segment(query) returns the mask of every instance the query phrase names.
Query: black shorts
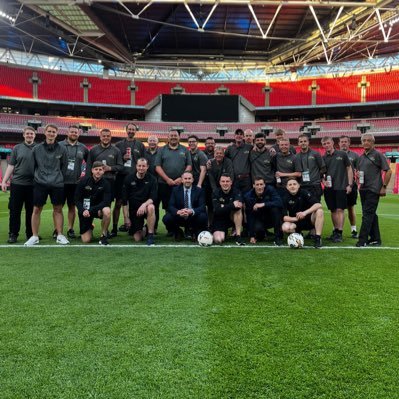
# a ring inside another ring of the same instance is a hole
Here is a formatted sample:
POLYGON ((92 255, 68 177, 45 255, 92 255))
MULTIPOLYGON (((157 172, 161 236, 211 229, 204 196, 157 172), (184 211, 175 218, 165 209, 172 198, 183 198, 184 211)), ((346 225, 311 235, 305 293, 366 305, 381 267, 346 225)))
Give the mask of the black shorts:
POLYGON ((322 188, 320 184, 316 185, 311 185, 307 186, 301 185, 301 187, 309 192, 320 202, 321 202, 321 199, 323 192, 322 188))
POLYGON ((76 184, 65 184, 64 187, 64 193, 63 204, 64 206, 65 202, 70 206, 75 205, 75 198, 76 184))
POLYGON ((123 185, 125 179, 127 175, 123 174, 117 174, 116 177, 114 187, 114 197, 117 201, 122 199, 122 195, 123 185))
POLYGON ((98 211, 96 216, 85 217, 84 218, 82 214, 79 214, 79 218, 80 232, 81 235, 86 233, 88 231, 93 229, 93 222, 94 218, 102 219, 102 216, 98 216, 98 211))
POLYGON ((309 214, 303 219, 297 222, 293 222, 296 224, 296 232, 300 233, 302 231, 308 231, 313 229, 314 227, 311 220, 311 214, 309 214))
POLYGON ((140 217, 137 216, 137 212, 138 208, 132 209, 134 208, 129 208, 129 216, 131 223, 131 225, 129 229, 129 234, 133 235, 134 234, 139 231, 143 231, 144 222, 146 218, 146 214, 140 217))
POLYGON ((243 195, 252 189, 251 177, 248 174, 248 177, 242 178, 241 179, 235 178, 234 181, 234 187, 236 187, 242 194, 243 195))
POLYGON ((216 231, 221 231, 227 233, 228 229, 232 227, 234 227, 234 225, 233 221, 229 218, 215 218, 213 221, 212 227, 212 231, 213 233, 216 231))
POLYGON ((116 189, 115 188, 116 184, 115 179, 107 179, 107 181, 108 181, 110 185, 111 201, 112 202, 114 201, 115 197, 115 193, 116 189))
POLYGON ((356 184, 355 183, 352 187, 352 190, 350 194, 347 194, 347 207, 351 207, 355 205, 356 205, 357 201, 358 193, 358 189, 356 184))
POLYGON ((33 205, 37 207, 43 207, 46 203, 48 195, 49 196, 53 205, 63 205, 64 193, 64 187, 50 187, 36 183, 35 182, 33 192, 33 205))
POLYGON ((327 206, 330 211, 334 211, 338 209, 343 209, 343 210, 347 208, 347 197, 346 190, 334 190, 330 188, 325 188, 324 191, 325 203, 326 201, 327 206))

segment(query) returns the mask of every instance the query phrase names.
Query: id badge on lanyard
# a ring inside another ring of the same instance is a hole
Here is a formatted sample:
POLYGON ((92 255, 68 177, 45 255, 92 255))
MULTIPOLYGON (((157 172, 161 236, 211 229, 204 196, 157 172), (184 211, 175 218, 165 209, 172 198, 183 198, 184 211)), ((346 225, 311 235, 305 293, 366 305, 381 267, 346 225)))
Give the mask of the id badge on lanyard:
POLYGON ((302 174, 302 181, 305 182, 310 182, 310 174, 309 170, 305 170, 307 171, 303 171, 302 174))
POLYGON ((89 210, 90 208, 90 198, 84 198, 83 201, 83 209, 85 210, 89 210))
POLYGON ((75 165, 75 160, 73 159, 68 159, 68 164, 67 169, 71 171, 74 171, 75 165))

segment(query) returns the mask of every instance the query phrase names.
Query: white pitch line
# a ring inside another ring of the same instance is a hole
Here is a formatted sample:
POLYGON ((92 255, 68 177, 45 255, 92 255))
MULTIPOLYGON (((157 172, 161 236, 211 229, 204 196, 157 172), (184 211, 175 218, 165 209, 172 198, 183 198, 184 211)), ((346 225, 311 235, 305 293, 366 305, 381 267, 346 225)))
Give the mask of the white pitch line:
MULTIPOLYGON (((74 244, 66 245, 46 244, 42 244, 26 247, 22 244, 0 244, 0 248, 38 248, 36 249, 45 248, 61 249, 74 248, 83 248, 87 249, 100 248, 122 248, 127 249, 142 248, 146 248, 150 249, 155 248, 191 248, 203 250, 212 249, 228 249, 232 248, 241 249, 290 249, 288 246, 256 245, 236 246, 238 245, 214 245, 210 247, 202 247, 198 245, 180 244, 182 245, 166 244, 161 244, 152 246, 148 246, 144 244, 112 244, 107 246, 103 246, 98 244, 74 244)), ((399 250, 399 247, 390 247, 384 246, 378 247, 372 246, 368 247, 342 246, 333 246, 323 247, 319 249, 316 249, 311 246, 306 246, 302 249, 309 250, 316 250, 314 251, 323 250, 399 250)))

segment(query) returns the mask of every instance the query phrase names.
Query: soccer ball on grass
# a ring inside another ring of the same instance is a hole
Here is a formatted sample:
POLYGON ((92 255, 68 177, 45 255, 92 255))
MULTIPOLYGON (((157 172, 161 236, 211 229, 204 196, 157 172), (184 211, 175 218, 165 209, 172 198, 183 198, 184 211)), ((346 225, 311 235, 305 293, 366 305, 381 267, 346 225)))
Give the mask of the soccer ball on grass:
POLYGON ((213 238, 212 234, 208 231, 204 231, 200 232, 197 239, 200 246, 207 247, 211 246, 213 242, 213 238))
POLYGON ((287 243, 290 248, 296 248, 294 249, 301 248, 304 246, 304 239, 302 235, 298 233, 293 233, 289 235, 287 239, 287 243))

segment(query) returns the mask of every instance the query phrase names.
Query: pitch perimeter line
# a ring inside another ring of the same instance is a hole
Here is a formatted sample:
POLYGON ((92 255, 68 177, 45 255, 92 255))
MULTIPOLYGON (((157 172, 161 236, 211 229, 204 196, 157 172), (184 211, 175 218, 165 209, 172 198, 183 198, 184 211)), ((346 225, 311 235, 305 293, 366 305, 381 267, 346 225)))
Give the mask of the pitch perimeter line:
MULTIPOLYGON (((231 245, 213 245, 209 247, 203 247, 193 244, 192 245, 186 244, 176 245, 178 244, 161 244, 150 246, 143 244, 111 244, 107 246, 96 244, 70 244, 66 245, 46 244, 42 244, 26 247, 22 244, 0 244, 0 248, 27 248, 25 249, 34 248, 51 248, 55 249, 78 248, 84 248, 88 249, 93 248, 157 248, 192 248, 204 250, 205 249, 229 249, 233 248, 240 249, 291 249, 287 246, 261 245, 247 245, 243 246, 231 245)), ((375 246, 364 247, 348 246, 329 246, 316 249, 311 246, 305 246, 301 249, 308 250, 312 250, 316 251, 321 250, 347 250, 345 249, 354 250, 399 250, 399 247, 375 246)))

